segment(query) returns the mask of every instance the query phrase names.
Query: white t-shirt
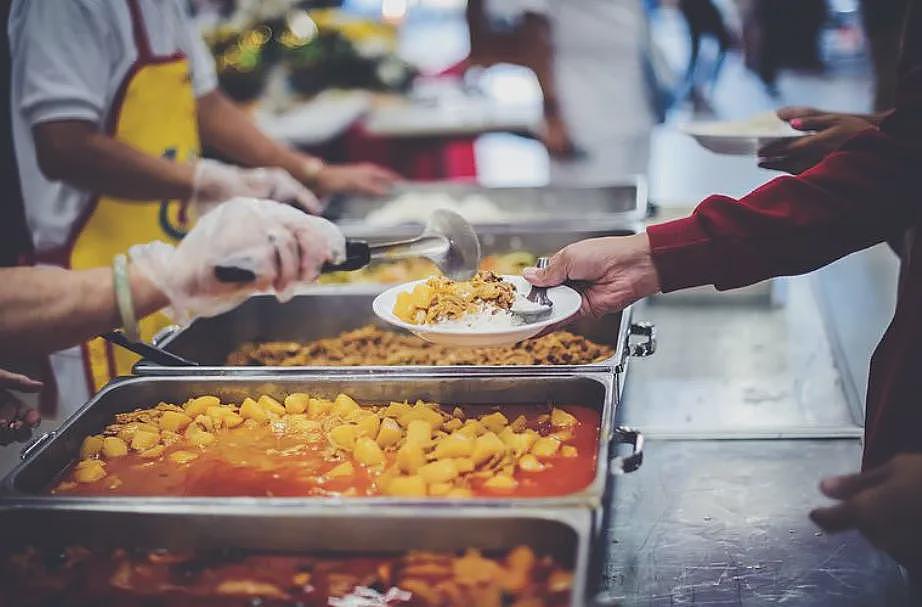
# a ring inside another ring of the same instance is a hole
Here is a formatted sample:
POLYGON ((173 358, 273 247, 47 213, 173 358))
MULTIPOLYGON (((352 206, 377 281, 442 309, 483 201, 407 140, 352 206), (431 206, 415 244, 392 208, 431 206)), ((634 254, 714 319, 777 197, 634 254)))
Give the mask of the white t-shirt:
MULTIPOLYGON (((104 128, 117 90, 138 54, 127 0, 14 0, 9 23, 9 33, 12 55, 11 103, 14 139, 28 222, 37 252, 48 252, 66 244, 73 225, 90 200, 90 193, 62 182, 46 180, 38 165, 32 131, 33 125, 56 120, 86 120, 104 128)), ((183 52, 190 62, 192 83, 196 96, 207 94, 217 86, 213 59, 179 0, 138 0, 152 53, 159 56, 183 52)))
POLYGON ((574 141, 588 156, 582 161, 553 161, 551 167, 552 182, 598 183, 629 174, 646 172, 646 150, 655 120, 644 62, 649 33, 645 15, 640 0, 488 0, 485 6, 490 16, 497 19, 514 21, 525 12, 544 15, 550 23, 554 50, 554 73, 561 112, 574 141))

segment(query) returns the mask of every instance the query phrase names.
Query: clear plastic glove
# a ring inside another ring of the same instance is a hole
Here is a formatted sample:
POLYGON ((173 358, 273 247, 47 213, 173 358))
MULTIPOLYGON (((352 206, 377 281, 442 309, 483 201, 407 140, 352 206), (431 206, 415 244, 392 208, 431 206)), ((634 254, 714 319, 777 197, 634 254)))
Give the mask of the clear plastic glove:
POLYGON ((134 267, 164 293, 171 303, 172 315, 177 321, 183 323, 200 316, 213 316, 235 307, 257 292, 272 292, 282 301, 290 300, 296 287, 315 281, 325 262, 341 263, 345 258, 345 240, 339 229, 327 220, 308 215, 292 207, 271 201, 248 198, 235 198, 224 203, 203 217, 177 247, 159 241, 132 247, 129 252, 134 267), (214 272, 217 266, 233 267, 250 271, 256 279, 243 283, 220 282, 214 272))
POLYGON ((550 258, 548 268, 526 268, 523 272, 523 277, 533 285, 547 287, 570 283, 581 292, 582 300, 580 316, 600 317, 606 314, 620 311, 629 305, 660 290, 659 277, 652 260, 649 239, 645 233, 631 236, 588 239, 567 246, 550 258))
POLYGON ((272 200, 296 206, 310 213, 317 214, 322 212, 323 206, 314 194, 282 168, 267 168, 245 169, 208 159, 203 159, 196 162, 193 185, 193 195, 190 202, 197 217, 203 216, 228 199, 235 197, 249 197, 272 200))

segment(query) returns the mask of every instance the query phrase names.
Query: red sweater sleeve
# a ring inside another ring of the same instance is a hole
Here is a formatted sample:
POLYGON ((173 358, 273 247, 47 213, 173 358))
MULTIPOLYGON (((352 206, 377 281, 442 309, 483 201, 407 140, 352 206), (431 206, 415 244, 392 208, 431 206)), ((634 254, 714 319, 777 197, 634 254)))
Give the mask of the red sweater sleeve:
MULTIPOLYGON (((916 137, 897 137, 885 127, 860 134, 811 170, 797 177, 785 176, 776 179, 738 200, 723 196, 712 196, 702 202, 690 217, 648 228, 654 262, 658 269, 663 290, 668 291, 711 283, 720 289, 736 288, 775 276, 805 273, 846 255, 883 241, 901 232, 914 223, 922 208, 922 154, 916 137)), ((894 122, 906 136, 914 129, 906 129, 906 115, 897 111, 894 122)))

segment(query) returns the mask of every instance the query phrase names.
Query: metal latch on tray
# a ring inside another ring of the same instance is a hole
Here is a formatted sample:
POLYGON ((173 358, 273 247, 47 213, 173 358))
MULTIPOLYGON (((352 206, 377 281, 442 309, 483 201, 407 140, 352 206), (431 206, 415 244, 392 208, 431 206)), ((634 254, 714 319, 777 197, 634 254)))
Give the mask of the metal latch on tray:
POLYGON ((628 444, 632 446, 632 451, 630 455, 614 457, 611 461, 611 474, 618 475, 629 473, 635 471, 642 465, 644 440, 643 434, 634 429, 627 427, 621 426, 614 429, 614 434, 612 438, 612 446, 614 447, 620 444, 628 444))
POLYGON ((163 328, 154 334, 151 340, 151 344, 156 347, 160 347, 164 342, 178 332, 182 328, 178 325, 175 324, 169 325, 163 328))
POLYGON ((628 352, 631 357, 648 357, 654 354, 657 348, 655 325, 649 322, 637 322, 630 325, 628 337, 628 352), (632 338, 641 338, 636 340, 632 338))
POLYGON ((28 459, 35 450, 55 436, 56 432, 55 431, 51 431, 42 434, 34 438, 21 449, 20 456, 21 460, 24 461, 28 459))

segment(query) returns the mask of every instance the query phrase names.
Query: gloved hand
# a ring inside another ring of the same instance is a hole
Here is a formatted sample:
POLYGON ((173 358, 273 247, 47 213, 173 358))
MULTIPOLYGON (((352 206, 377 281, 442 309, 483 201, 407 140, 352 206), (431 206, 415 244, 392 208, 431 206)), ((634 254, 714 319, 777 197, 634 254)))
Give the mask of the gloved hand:
POLYGON ((274 292, 281 302, 291 298, 296 287, 316 280, 324 262, 341 263, 345 258, 345 240, 339 229, 327 220, 308 215, 292 207, 271 201, 248 198, 235 198, 224 203, 203 217, 176 248, 160 241, 132 247, 129 252, 133 266, 166 295, 171 304, 173 318, 183 323, 200 316, 213 316, 234 308, 256 292, 274 292), (224 283, 216 279, 215 266, 229 266, 249 270, 257 277, 249 283, 224 283))
POLYGON ((190 202, 197 217, 204 215, 226 200, 239 196, 273 200, 294 205, 313 214, 320 214, 324 208, 314 194, 282 168, 267 168, 245 169, 208 159, 196 161, 193 184, 193 195, 190 202))

